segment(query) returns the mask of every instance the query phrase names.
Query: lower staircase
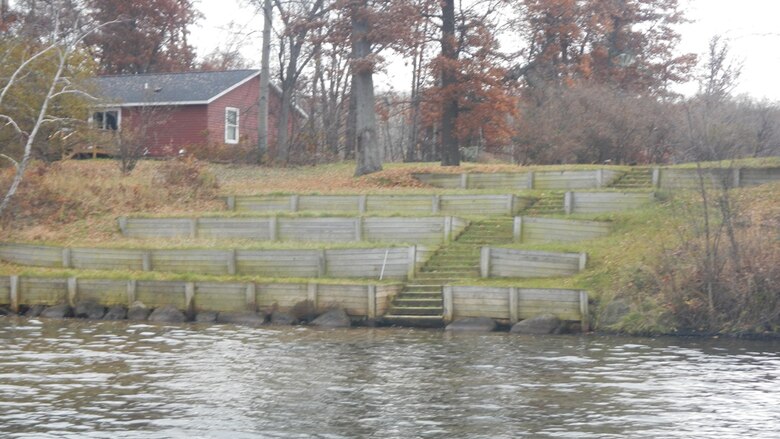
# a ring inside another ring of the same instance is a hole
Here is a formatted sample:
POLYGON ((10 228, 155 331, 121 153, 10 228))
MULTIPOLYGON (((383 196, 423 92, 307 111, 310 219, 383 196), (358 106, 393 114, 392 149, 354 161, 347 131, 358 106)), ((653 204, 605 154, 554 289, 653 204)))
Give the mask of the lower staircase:
POLYGON ((425 327, 440 327, 444 325, 442 291, 444 285, 480 277, 480 259, 481 247, 485 245, 499 245, 511 242, 513 238, 513 217, 493 217, 472 222, 456 240, 443 246, 431 257, 415 278, 394 300, 389 311, 384 317, 385 322, 391 325, 425 327))

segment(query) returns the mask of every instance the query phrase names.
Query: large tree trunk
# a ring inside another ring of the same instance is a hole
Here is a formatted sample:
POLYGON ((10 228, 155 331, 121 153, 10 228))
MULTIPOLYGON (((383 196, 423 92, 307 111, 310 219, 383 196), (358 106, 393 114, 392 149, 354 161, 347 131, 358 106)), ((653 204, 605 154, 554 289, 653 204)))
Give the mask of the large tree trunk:
POLYGON ((455 0, 443 0, 442 5, 442 24, 441 55, 446 61, 441 74, 441 86, 445 93, 445 98, 442 105, 441 126, 441 166, 460 166, 460 155, 458 141, 455 133, 458 114, 458 99, 452 89, 457 82, 457 78, 454 65, 458 57, 455 35, 455 0))
POLYGON ((378 134, 375 110, 375 102, 373 80, 373 65, 369 58, 371 54, 371 45, 367 37, 369 28, 365 17, 353 10, 352 19, 352 39, 353 61, 352 71, 353 79, 353 88, 352 92, 355 102, 355 146, 356 164, 355 177, 375 172, 382 169, 382 153, 378 140, 378 134))
POLYGON ((260 92, 258 106, 258 132, 257 155, 257 163, 259 164, 268 150, 268 121, 269 107, 268 107, 270 88, 270 41, 272 22, 272 9, 271 0, 264 0, 263 8, 264 20, 261 66, 260 81, 260 92))

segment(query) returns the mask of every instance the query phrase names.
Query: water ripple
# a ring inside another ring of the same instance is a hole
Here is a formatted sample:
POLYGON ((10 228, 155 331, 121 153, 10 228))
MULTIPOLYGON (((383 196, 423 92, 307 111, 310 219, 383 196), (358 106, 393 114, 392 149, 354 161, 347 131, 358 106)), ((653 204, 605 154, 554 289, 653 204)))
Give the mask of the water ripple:
POLYGON ((223 325, 160 326, 117 322, 46 321, 0 318, 0 436, 48 438, 363 438, 451 438, 587 438, 780 437, 780 343, 692 339, 635 339, 615 337, 526 337, 503 334, 469 335, 402 329, 317 330, 305 328, 254 329, 223 325))

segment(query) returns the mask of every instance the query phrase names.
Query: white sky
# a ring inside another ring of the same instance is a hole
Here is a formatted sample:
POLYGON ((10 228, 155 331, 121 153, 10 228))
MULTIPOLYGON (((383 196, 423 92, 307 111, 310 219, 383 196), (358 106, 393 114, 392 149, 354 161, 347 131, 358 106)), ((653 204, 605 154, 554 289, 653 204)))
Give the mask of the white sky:
MULTIPOLYGON (((682 41, 678 47, 681 53, 692 52, 702 56, 706 53, 709 40, 714 35, 719 34, 729 40, 732 56, 743 64, 742 74, 737 91, 757 97, 780 101, 780 26, 780 0, 680 0, 687 17, 694 22, 680 26, 682 41)), ((247 58, 259 59, 260 33, 262 21, 255 13, 254 7, 247 6, 247 0, 200 0, 197 5, 205 17, 196 28, 192 29, 192 41, 202 57, 228 38, 224 29, 229 21, 234 21, 249 31, 256 31, 254 39, 258 43, 246 48, 244 54, 247 58)), ((376 80, 378 88, 402 90, 407 89, 411 79, 401 62, 388 66, 388 74, 378 76, 376 80)), ((695 85, 687 85, 682 91, 690 93, 695 91, 695 85)))

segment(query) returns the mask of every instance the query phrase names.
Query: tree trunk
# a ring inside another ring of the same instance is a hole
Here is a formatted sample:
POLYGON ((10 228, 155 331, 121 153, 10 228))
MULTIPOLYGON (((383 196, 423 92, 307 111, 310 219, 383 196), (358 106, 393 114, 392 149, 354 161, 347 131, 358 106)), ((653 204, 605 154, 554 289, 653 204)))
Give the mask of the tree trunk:
POLYGON ((260 82, 260 94, 258 104, 258 133, 257 156, 257 163, 259 164, 268 150, 268 124, 270 81, 270 41, 272 22, 272 9, 271 0, 264 0, 263 8, 264 16, 264 21, 261 65, 260 82))
POLYGON ((441 79, 441 87, 444 91, 445 97, 442 107, 441 124, 441 166, 460 166, 460 155, 458 142, 455 133, 458 114, 458 101, 457 96, 452 89, 457 84, 457 78, 453 66, 458 57, 455 35, 455 10, 454 6, 455 0, 443 0, 442 5, 442 23, 441 56, 446 59, 446 65, 442 68, 441 79))
POLYGON ((355 177, 379 171, 382 167, 382 153, 379 143, 375 109, 375 102, 373 80, 373 65, 369 58, 371 54, 371 45, 367 37, 369 27, 365 16, 353 10, 352 19, 353 79, 353 88, 352 92, 355 102, 355 147, 356 164, 355 177))
POLYGON ((351 82, 349 94, 348 109, 345 131, 345 142, 344 159, 350 159, 354 158, 357 147, 357 112, 356 81, 354 73, 351 73, 351 82))

